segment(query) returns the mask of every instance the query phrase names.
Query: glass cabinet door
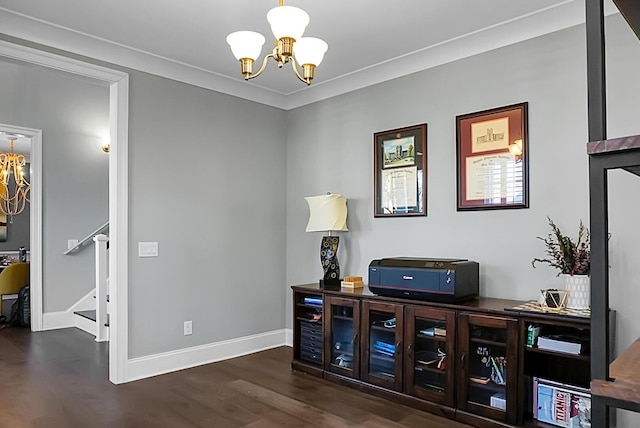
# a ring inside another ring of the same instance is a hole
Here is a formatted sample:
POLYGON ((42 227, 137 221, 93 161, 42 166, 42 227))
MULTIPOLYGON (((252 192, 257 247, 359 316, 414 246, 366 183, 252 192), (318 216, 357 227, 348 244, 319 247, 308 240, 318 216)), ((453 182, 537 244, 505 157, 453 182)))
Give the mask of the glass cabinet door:
POLYGON ((370 301, 363 301, 362 312, 363 334, 361 343, 362 357, 362 372, 361 379, 370 383, 398 391, 402 391, 403 337, 403 306, 401 305, 370 301))
POLYGON ((460 370, 458 407, 494 419, 514 423, 517 415, 517 378, 517 320, 500 317, 496 317, 462 313, 460 317, 459 335, 460 339, 460 370))
POLYGON ((329 339, 325 343, 325 353, 328 357, 325 361, 325 369, 329 371, 353 378, 358 378, 360 373, 359 356, 359 321, 360 317, 359 310, 360 306, 358 300, 331 296, 326 296, 325 311, 325 328, 324 335, 329 339))
POLYGON ((405 391, 410 394, 428 400, 450 406, 454 406, 455 340, 455 311, 413 306, 407 306, 405 317, 405 335, 406 351, 405 376, 405 391))

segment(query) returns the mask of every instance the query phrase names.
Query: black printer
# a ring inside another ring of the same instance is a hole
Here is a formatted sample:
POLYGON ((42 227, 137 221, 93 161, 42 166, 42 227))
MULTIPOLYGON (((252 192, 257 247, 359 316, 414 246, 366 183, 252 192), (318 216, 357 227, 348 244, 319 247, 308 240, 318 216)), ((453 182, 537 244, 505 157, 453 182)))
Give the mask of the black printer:
POLYGON ((369 265, 368 282, 369 288, 373 293, 385 296, 411 298, 423 300, 445 302, 455 302, 474 298, 479 295, 479 263, 463 259, 442 259, 398 257, 373 260, 369 265))

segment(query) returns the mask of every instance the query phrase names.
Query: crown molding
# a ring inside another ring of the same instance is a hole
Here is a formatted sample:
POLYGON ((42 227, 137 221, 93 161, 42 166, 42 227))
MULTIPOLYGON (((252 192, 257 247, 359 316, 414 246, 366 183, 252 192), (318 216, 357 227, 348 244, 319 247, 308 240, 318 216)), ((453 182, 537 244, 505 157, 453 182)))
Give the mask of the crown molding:
MULTIPOLYGON (((581 24, 585 22, 584 2, 580 0, 568 0, 557 5, 453 39, 326 81, 316 82, 311 86, 286 94, 275 92, 245 81, 230 78, 207 70, 109 41, 0 8, 0 27, 3 33, 10 36, 129 68, 171 79, 286 110, 292 109, 427 69, 581 24)), ((605 10, 607 14, 616 13, 617 9, 607 0, 605 10)))

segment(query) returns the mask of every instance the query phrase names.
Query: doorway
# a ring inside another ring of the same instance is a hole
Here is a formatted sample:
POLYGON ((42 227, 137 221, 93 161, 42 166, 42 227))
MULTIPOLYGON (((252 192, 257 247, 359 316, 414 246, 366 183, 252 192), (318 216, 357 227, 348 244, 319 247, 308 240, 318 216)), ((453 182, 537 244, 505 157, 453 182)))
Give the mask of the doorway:
MULTIPOLYGON (((128 344, 127 292, 128 288, 128 168, 128 75, 129 74, 0 40, 0 57, 24 62, 69 73, 86 78, 95 79, 109 84, 109 132, 110 136, 109 185, 110 256, 111 262, 109 266, 111 311, 110 320, 109 364, 109 380, 115 384, 127 382, 128 344)), ((42 166, 32 164, 32 168, 31 211, 31 287, 32 331, 39 331, 51 328, 43 324, 42 259, 42 210, 41 177, 37 170, 42 166)), ((32 142, 32 162, 41 162, 42 132, 34 129, 13 128, 9 126, 9 131, 29 136, 32 142)))

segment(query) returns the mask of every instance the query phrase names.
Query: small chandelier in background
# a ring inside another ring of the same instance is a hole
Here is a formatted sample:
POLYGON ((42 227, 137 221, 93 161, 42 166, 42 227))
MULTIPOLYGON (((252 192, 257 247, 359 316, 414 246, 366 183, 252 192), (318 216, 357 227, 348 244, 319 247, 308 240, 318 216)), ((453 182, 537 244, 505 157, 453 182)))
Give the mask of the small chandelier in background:
POLYGON ((259 33, 251 31, 239 31, 229 34, 226 39, 235 57, 240 61, 242 74, 246 80, 256 77, 264 71, 269 58, 273 58, 277 63, 279 68, 290 62, 297 77, 309 86, 314 77, 315 68, 320 64, 328 47, 327 43, 320 39, 311 37, 301 37, 309 21, 309 15, 301 9, 284 5, 284 0, 279 0, 279 6, 272 9, 267 13, 267 18, 277 42, 271 54, 267 55, 258 71, 253 72, 253 64, 260 55, 263 46, 265 42, 265 37, 259 33), (298 69, 296 62, 302 67, 302 74, 298 69))
POLYGON ((24 209, 29 200, 30 183, 26 180, 23 169, 27 163, 24 154, 14 154, 14 143, 18 136, 9 135, 8 138, 10 142, 10 153, 0 153, 0 211, 9 216, 14 216, 21 213, 24 209))

